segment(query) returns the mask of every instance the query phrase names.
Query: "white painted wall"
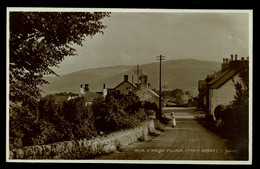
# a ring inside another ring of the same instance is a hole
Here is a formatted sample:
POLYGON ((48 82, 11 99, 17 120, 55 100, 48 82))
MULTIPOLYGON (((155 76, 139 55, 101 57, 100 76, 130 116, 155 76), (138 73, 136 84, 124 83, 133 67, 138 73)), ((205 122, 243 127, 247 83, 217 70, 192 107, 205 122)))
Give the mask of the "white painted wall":
POLYGON ((106 97, 107 95, 107 89, 105 87, 103 90, 103 97, 106 97))
MULTIPOLYGON (((221 104, 224 105, 228 105, 234 100, 234 96, 236 93, 236 91, 234 83, 231 78, 229 81, 228 81, 219 88, 217 89, 209 89, 209 101, 210 115, 211 113, 214 117, 214 111, 217 106, 221 104)), ((238 75, 235 75, 233 78, 235 82, 239 81, 239 79, 238 75)))
POLYGON ((79 95, 81 96, 85 94, 84 89, 85 88, 80 88, 80 92, 79 95))

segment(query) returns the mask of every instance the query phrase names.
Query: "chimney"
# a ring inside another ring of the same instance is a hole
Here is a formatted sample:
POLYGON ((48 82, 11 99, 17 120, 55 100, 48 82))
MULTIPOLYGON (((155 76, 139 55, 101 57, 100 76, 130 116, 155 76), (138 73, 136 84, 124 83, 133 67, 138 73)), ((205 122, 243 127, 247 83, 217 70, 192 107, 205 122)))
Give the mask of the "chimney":
POLYGON ((235 62, 237 59, 237 53, 235 56, 235 62))
POLYGON ((148 88, 150 89, 151 88, 151 84, 149 82, 148 84, 148 88))
POLYGON ((233 61, 233 54, 231 54, 231 61, 233 61))
POLYGON ((107 90, 105 84, 103 84, 103 97, 106 97, 107 95, 107 90))
POLYGON ((241 57, 242 62, 244 59, 244 57, 241 57))
POLYGON ((147 82, 148 80, 148 76, 143 74, 140 76, 141 83, 140 86, 140 88, 148 88, 147 82))
POLYGON ((80 91, 79 96, 83 95, 84 94, 85 94, 82 83, 80 86, 80 91))
POLYGON ((226 63, 228 63, 228 58, 226 58, 226 63))
POLYGON ((249 60, 249 56, 247 56, 247 60, 249 60))
POLYGON ((89 91, 89 84, 85 84, 85 86, 84 91, 87 92, 89 91))
MULTIPOLYGON (((225 64, 226 59, 224 57, 223 59, 223 63, 221 65, 221 71, 224 71, 226 66, 226 62, 225 64)), ((207 77, 209 76, 208 74, 207 77)))
POLYGON ((127 82, 128 80, 128 75, 124 75, 124 81, 127 82))

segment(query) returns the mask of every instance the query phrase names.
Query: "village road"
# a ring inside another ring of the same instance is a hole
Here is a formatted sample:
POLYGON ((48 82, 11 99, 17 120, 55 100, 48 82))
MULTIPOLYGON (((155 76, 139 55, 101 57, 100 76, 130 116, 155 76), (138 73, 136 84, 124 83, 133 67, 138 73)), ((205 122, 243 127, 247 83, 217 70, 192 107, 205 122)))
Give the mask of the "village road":
POLYGON ((115 160, 234 160, 232 155, 229 150, 225 145, 226 140, 218 136, 205 128, 194 119, 194 115, 199 114, 199 112, 194 110, 194 108, 165 108, 163 111, 167 117, 170 117, 170 112, 175 112, 177 125, 174 129, 170 125, 165 127, 165 131, 161 135, 154 137, 147 141, 139 142, 133 144, 119 151, 106 155, 96 158, 96 160, 100 159, 115 160))

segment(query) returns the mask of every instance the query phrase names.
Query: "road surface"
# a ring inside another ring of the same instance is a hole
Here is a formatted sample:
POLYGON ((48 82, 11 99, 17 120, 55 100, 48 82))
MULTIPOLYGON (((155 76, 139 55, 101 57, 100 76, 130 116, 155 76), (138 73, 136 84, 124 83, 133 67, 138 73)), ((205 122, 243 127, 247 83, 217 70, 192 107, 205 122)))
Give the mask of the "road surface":
POLYGON ((230 150, 224 145, 226 140, 216 135, 202 126, 194 119, 194 115, 199 114, 199 112, 195 111, 194 112, 194 108, 165 108, 163 111, 167 117, 170 117, 170 112, 175 112, 177 125, 174 129, 170 125, 165 127, 165 131, 161 135, 154 137, 147 141, 139 142, 132 144, 127 147, 113 153, 106 155, 101 156, 96 158, 96 160, 100 159, 115 160, 234 160, 230 150))

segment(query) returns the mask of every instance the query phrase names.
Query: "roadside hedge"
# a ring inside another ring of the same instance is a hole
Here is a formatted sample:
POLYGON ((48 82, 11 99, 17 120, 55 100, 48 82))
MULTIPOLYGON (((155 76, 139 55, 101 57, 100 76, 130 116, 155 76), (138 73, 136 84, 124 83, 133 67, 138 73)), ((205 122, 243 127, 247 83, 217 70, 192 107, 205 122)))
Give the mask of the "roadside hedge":
POLYGON ((96 136, 101 133, 106 134, 124 129, 128 129, 133 128, 139 125, 144 121, 153 113, 154 105, 149 108, 143 106, 141 101, 135 94, 131 93, 125 95, 117 91, 116 91, 109 94, 106 98, 102 97, 95 99, 91 106, 86 106, 85 101, 83 97, 77 97, 68 101, 58 102, 57 103, 55 95, 48 95, 40 100, 35 108, 18 105, 14 105, 10 107, 9 136, 9 141, 10 149, 15 149, 27 146, 50 144, 56 142, 75 140, 85 138, 89 139, 96 136))

